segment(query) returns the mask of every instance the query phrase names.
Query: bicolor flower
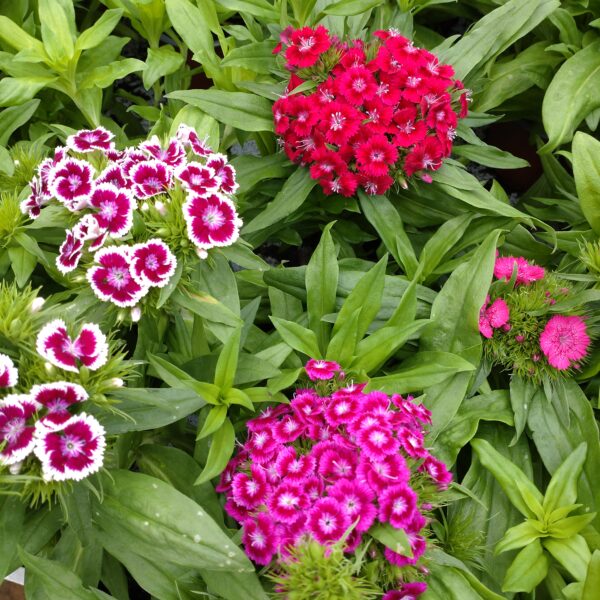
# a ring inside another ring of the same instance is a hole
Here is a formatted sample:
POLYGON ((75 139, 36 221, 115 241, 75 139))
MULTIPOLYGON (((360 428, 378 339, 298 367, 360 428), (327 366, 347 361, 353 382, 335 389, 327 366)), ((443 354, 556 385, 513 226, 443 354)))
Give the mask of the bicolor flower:
POLYGON ((65 158, 53 167, 49 175, 49 188, 52 194, 71 211, 76 212, 87 206, 89 198, 93 190, 94 184, 91 165, 87 161, 70 158, 65 158))
POLYGON ((106 363, 108 356, 108 345, 106 337, 96 323, 87 323, 81 326, 79 335, 73 340, 69 335, 64 321, 57 319, 46 324, 39 333, 37 337, 36 348, 38 353, 52 364, 62 369, 73 372, 78 372, 80 363, 93 371, 98 369, 106 363))
POLYGON ((195 130, 187 125, 183 124, 180 124, 177 131, 176 136, 183 144, 190 147, 195 154, 201 157, 209 156, 212 152, 205 139, 203 142, 198 136, 195 130))
POLYGON ((183 206, 183 212, 187 225, 188 238, 199 248, 205 249, 232 245, 239 236, 239 230, 240 222, 234 205, 226 196, 214 193, 208 196, 202 196, 194 194, 190 194, 183 206))
POLYGON ((59 252, 55 262, 57 269, 64 275, 74 270, 78 265, 82 255, 84 243, 82 239, 77 236, 75 230, 66 230, 66 238, 59 248, 59 252))
POLYGON ((317 541, 322 544, 326 544, 338 541, 344 534, 351 524, 350 519, 341 503, 335 499, 329 497, 318 500, 313 506, 309 513, 307 522, 308 530, 317 541))
POLYGON ((278 537, 275 529, 275 525, 271 518, 265 513, 261 513, 254 519, 248 519, 243 524, 242 542, 248 557, 258 564, 263 565, 268 565, 277 551, 278 547, 278 537))
POLYGON ((96 186, 90 198, 90 207, 95 210, 93 215, 97 222, 100 228, 108 231, 110 236, 114 238, 120 238, 127 234, 131 228, 133 223, 133 212, 137 207, 137 203, 131 192, 126 189, 120 189, 109 183, 101 183, 96 186))
POLYGON ((83 153, 87 153, 96 150, 106 151, 112 149, 115 143, 111 141, 115 135, 103 127, 100 126, 92 130, 81 130, 72 135, 67 137, 66 145, 76 152, 83 153))
POLYGON ((0 353, 0 388, 10 388, 15 386, 18 381, 18 371, 10 357, 4 354, 0 353))
POLYGON ((131 169, 129 174, 133 185, 133 190, 137 197, 142 198, 148 198, 165 192, 171 186, 172 180, 172 169, 165 163, 155 160, 144 160, 135 164, 131 169))
POLYGON ((128 250, 123 247, 111 246, 97 251, 94 258, 97 265, 88 269, 86 276, 96 296, 102 300, 111 302, 122 308, 133 307, 147 294, 148 287, 139 283, 133 276, 130 269, 131 256, 128 250))
POLYGON ((44 423, 58 424, 66 422, 71 416, 69 410, 71 406, 83 402, 88 399, 88 393, 81 385, 69 382, 61 381, 56 382, 34 385, 30 392, 31 398, 45 410, 45 414, 42 419, 44 423))
POLYGON ((185 163, 186 159, 185 149, 181 143, 177 138, 170 139, 167 147, 163 149, 158 136, 154 135, 148 140, 140 144, 139 148, 151 158, 166 164, 173 168, 179 167, 185 163))
POLYGON ((168 246, 161 239, 152 239, 144 243, 134 245, 130 251, 130 267, 131 273, 136 281, 143 286, 153 286, 161 288, 167 284, 174 273, 177 265, 177 259, 168 246))
POLYGON ((214 169, 196 162, 189 162, 188 164, 176 170, 175 175, 185 189, 200 195, 218 191, 220 182, 215 173, 214 169))
POLYGON ((236 176, 235 169, 229 164, 227 155, 215 153, 207 157, 206 166, 213 170, 220 183, 220 188, 222 192, 229 194, 234 194, 237 190, 239 186, 236 182, 236 176))
POLYGON ((35 430, 35 446, 34 451, 42 466, 42 476, 47 481, 53 481, 80 480, 98 471, 102 466, 105 447, 105 430, 95 418, 85 413, 81 413, 64 422, 50 427, 45 424, 37 424, 35 430))
POLYGON ((34 435, 34 427, 30 424, 37 411, 37 406, 28 395, 20 394, 11 394, 0 401, 0 464, 10 465, 20 462, 32 452, 35 444, 34 435))

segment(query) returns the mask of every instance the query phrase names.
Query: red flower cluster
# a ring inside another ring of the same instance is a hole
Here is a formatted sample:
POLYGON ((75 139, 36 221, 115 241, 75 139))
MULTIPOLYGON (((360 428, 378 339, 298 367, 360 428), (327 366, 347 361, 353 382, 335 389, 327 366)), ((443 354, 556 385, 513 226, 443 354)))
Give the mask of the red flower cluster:
POLYGON ((320 26, 313 30, 307 27, 282 34, 282 42, 286 47, 287 68, 292 72, 286 95, 275 102, 273 109, 276 132, 288 157, 293 161, 310 167, 311 176, 318 181, 327 195, 337 193, 351 197, 360 185, 368 194, 382 194, 396 181, 406 187, 406 178, 416 174, 426 181, 432 181, 429 173, 440 168, 444 159, 450 155, 458 119, 467 114, 467 93, 459 80, 453 79, 454 72, 451 66, 440 64, 436 56, 424 49, 413 46, 412 42, 392 30, 376 32, 377 41, 367 44, 359 40, 344 44, 330 36, 324 27, 320 26), (316 89, 309 93, 294 93, 295 88, 309 79, 321 81, 316 89))

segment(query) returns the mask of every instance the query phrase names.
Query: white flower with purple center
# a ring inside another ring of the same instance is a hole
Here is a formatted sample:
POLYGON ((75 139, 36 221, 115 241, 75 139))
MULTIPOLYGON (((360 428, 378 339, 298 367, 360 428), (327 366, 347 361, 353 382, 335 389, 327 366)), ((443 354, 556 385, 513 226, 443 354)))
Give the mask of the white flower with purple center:
POLYGON ((82 254, 84 243, 82 239, 76 236, 75 232, 70 230, 66 230, 66 236, 64 241, 59 248, 59 253, 55 262, 57 269, 64 275, 72 271, 77 267, 82 256, 82 254))
POLYGON ((134 193, 140 198, 148 198, 165 192, 171 187, 172 181, 172 169, 165 163, 155 160, 144 160, 134 165, 130 171, 130 177, 132 181, 134 193))
POLYGON ((148 140, 140 144, 139 148, 151 158, 158 160, 174 168, 183 165, 186 160, 186 155, 185 150, 181 142, 175 138, 171 138, 166 148, 163 150, 158 136, 154 135, 148 140))
POLYGON ((66 141, 67 146, 76 152, 83 153, 93 152, 95 150, 107 151, 113 148, 114 144, 111 140, 114 138, 114 134, 100 126, 92 130, 81 130, 68 137, 66 141))
POLYGON ((228 246, 234 243, 239 236, 239 227, 241 222, 238 217, 235 207, 228 198, 220 194, 212 194, 208 196, 202 196, 190 194, 183 206, 183 212, 187 225, 187 235, 198 248, 205 249, 228 246))
POLYGON ((0 353, 0 388, 10 388, 15 386, 18 381, 18 371, 10 357, 4 354, 0 353))
POLYGON ((108 358, 108 344, 106 338, 96 323, 87 323, 82 326, 79 334, 73 341, 69 335, 64 321, 57 319, 46 324, 38 335, 36 345, 37 352, 52 364, 62 369, 73 372, 79 372, 79 362, 91 370, 96 370, 105 364, 108 358))
POLYGON ((47 481, 53 481, 80 480, 98 471, 102 466, 105 447, 105 430, 95 418, 85 413, 81 413, 60 424, 49 427, 45 424, 36 425, 34 437, 35 441, 34 453, 42 464, 42 476, 47 481))
POLYGON ((127 248, 112 246, 99 250, 95 255, 95 261, 100 264, 87 270, 87 278, 96 296, 104 301, 108 301, 122 308, 133 307, 148 293, 148 287, 139 283, 133 276, 130 269, 131 256, 127 248))
POLYGON ((85 389, 81 385, 63 381, 49 383, 32 386, 30 393, 34 401, 41 406, 45 410, 45 414, 41 420, 46 424, 60 424, 65 422, 72 417, 69 411, 71 406, 83 402, 88 399, 88 395, 85 389))
POLYGON ((191 162, 186 165, 176 170, 175 175, 185 189, 203 196, 208 193, 218 191, 220 185, 220 181, 216 176, 214 169, 196 162, 191 162))
POLYGON ((53 167, 49 174, 49 189, 53 196, 62 203, 72 212, 76 212, 87 206, 88 200, 93 190, 94 183, 92 175, 92 167, 87 161, 70 158, 65 158, 53 167))
POLYGON ((177 265, 177 259, 168 246, 161 239, 152 239, 146 242, 134 245, 130 251, 131 262, 129 267, 134 278, 140 285, 147 286, 152 286, 162 288, 167 284, 174 273, 177 265))
POLYGON ((137 203, 131 192, 126 189, 119 189, 109 183, 103 183, 96 186, 90 198, 90 207, 96 211, 93 215, 97 222, 100 228, 108 231, 111 237, 116 238, 122 237, 128 233, 133 224, 133 212, 137 207, 137 203))
POLYGON ((220 185, 221 191, 231 195, 236 192, 239 186, 236 181, 236 175, 235 170, 229 163, 226 155, 216 153, 210 155, 207 159, 206 165, 214 170, 216 176, 220 181, 220 185))
POLYGON ((37 411, 37 406, 27 394, 13 394, 0 401, 0 464, 10 465, 18 463, 27 457, 32 451, 35 445, 34 434, 34 428, 30 423, 37 411))

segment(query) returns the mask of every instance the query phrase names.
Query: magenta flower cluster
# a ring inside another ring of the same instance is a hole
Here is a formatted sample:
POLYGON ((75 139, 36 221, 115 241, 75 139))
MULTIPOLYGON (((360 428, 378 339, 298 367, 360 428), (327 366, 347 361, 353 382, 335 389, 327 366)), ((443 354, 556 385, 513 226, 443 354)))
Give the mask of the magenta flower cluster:
POLYGON ((185 194, 185 201, 175 209, 182 212, 188 236, 201 258, 205 258, 209 248, 232 245, 238 237, 241 223, 231 196, 237 188, 234 170, 225 155, 212 152, 192 128, 183 124, 163 148, 157 136, 122 151, 116 149, 112 133, 102 128, 80 131, 67 138, 66 147, 56 148, 53 158, 45 159, 38 167, 37 174, 30 183, 31 195, 21 203, 21 210, 33 219, 39 216, 44 205, 55 199, 78 218, 77 222, 67 230, 56 261, 57 268, 64 275, 77 268, 86 250, 94 254, 94 265, 87 270, 87 279, 97 297, 121 307, 133 307, 154 287, 164 287, 175 272, 178 260, 165 241, 155 238, 135 244, 107 245, 108 240, 130 239, 135 213, 139 208, 142 214, 151 201, 158 212, 164 214, 171 203, 170 192, 178 188, 185 194))
MULTIPOLYGON (((226 468, 217 489, 227 494, 226 511, 244 527, 242 539, 247 555, 258 564, 265 565, 307 536, 324 545, 337 542, 347 533, 346 551, 353 552, 374 524, 387 524, 406 532, 411 546, 412 558, 385 548, 385 557, 397 566, 416 565, 427 547, 422 532, 427 522, 420 509, 419 497, 413 486, 414 477, 424 477, 442 490, 453 480, 445 465, 431 455, 425 446, 424 429, 430 422, 430 413, 425 407, 399 395, 390 396, 379 391, 365 392, 365 383, 340 387, 323 398, 315 389, 298 390, 290 403, 269 409, 247 423, 249 438, 226 468)), ((339 365, 335 362, 310 360, 305 370, 313 381, 333 379, 342 382, 339 365)))
MULTIPOLYGON (((580 361, 586 357, 590 341, 585 322, 580 316, 556 314, 548 319, 538 339, 540 351, 546 358, 550 366, 559 371, 563 371, 573 367, 578 367, 580 361)), ((515 286, 528 286, 537 281, 543 281, 546 276, 544 268, 531 263, 522 257, 497 257, 494 269, 494 275, 497 280, 509 281, 514 278, 515 286)), ((504 297, 498 297, 492 302, 489 295, 480 311, 479 324, 480 333, 487 339, 493 338, 495 331, 499 329, 508 334, 513 329, 509 305, 504 297)), ((522 343, 526 338, 518 330, 514 335, 516 343, 522 343)), ((551 305, 556 303, 550 292, 546 292, 546 302, 551 305)), ((534 353, 531 360, 538 363, 542 354, 534 353)))
MULTIPOLYGON (((27 393, 10 393, 0 400, 0 465, 7 465, 14 472, 18 472, 23 461, 33 455, 39 460, 44 481, 80 480, 99 470, 102 465, 105 446, 105 430, 94 417, 83 412, 73 412, 90 396, 81 384, 65 381, 34 384, 27 393)), ((45 326, 40 332, 37 339, 37 352, 54 366, 64 370, 77 372, 80 366, 84 366, 95 371, 106 363, 108 355, 108 346, 106 338, 97 325, 92 323, 83 324, 75 340, 69 336, 64 322, 55 320, 45 326)), ((18 370, 10 357, 0 353, 0 391, 13 391, 18 382, 18 370)))

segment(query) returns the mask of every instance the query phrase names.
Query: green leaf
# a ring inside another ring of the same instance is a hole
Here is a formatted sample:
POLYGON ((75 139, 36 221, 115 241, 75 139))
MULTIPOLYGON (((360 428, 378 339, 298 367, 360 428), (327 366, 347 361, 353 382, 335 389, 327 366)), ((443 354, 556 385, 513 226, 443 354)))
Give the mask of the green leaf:
POLYGON ((330 223, 325 228, 318 244, 306 268, 305 278, 307 297, 307 309, 310 328, 315 332, 321 352, 325 353, 329 340, 330 325, 321 321, 324 316, 335 311, 337 286, 338 285, 339 269, 334 243, 330 231, 334 223, 330 223))
POLYGON ((550 553, 576 580, 581 581, 585 579, 588 564, 591 559, 591 553, 585 539, 580 535, 576 535, 568 539, 559 539, 547 538, 542 541, 543 545, 550 553))
POLYGON ((82 92, 86 92, 88 88, 98 88, 103 89, 112 85, 115 80, 123 78, 134 72, 143 71, 146 67, 145 63, 137 59, 130 58, 114 61, 109 65, 99 66, 85 73, 79 84, 78 94, 83 98, 82 92))
POLYGON ((20 78, 5 77, 0 80, 0 107, 20 105, 27 101, 31 100, 38 92, 49 84, 56 80, 56 77, 48 76, 50 77, 18 77, 20 78))
POLYGON ((410 542, 407 535, 404 530, 395 528, 388 523, 384 524, 378 524, 373 526, 368 530, 368 534, 398 554, 412 558, 413 554, 411 548, 410 542))
POLYGON ((550 513, 556 509, 565 506, 575 503, 577 496, 577 485, 587 454, 587 444, 583 441, 554 473, 546 491, 543 503, 544 512, 550 513))
POLYGON ((315 333, 311 330, 303 327, 296 323, 275 317, 270 317, 272 322, 286 344, 309 357, 319 359, 322 355, 319 349, 319 345, 315 333))
POLYGON ((579 533, 593 521, 595 517, 595 513, 589 513, 591 514, 579 515, 560 519, 548 527, 548 532, 551 538, 563 539, 570 538, 579 533))
POLYGON ((222 427, 226 417, 228 408, 226 405, 219 405, 211 408, 201 430, 197 435, 196 440, 204 439, 222 427))
POLYGON ((221 62, 221 67, 238 67, 246 69, 256 73, 268 74, 275 68, 276 64, 275 58, 272 52, 275 46, 273 41, 268 40, 266 41, 250 43, 232 50, 227 55, 221 62))
POLYGON ((11 565, 17 553, 17 548, 19 544, 23 529, 26 505, 19 497, 7 495, 0 496, 0 582, 11 572, 11 565))
POLYGON ((40 41, 30 35, 9 18, 0 14, 0 39, 9 46, 19 51, 26 50, 32 53, 32 55, 42 60, 47 60, 48 56, 45 51, 44 46, 40 41))
POLYGON ((368 390, 379 390, 389 393, 396 393, 400 394, 422 390, 431 385, 442 382, 455 373, 474 370, 475 368, 472 364, 459 356, 451 353, 435 351, 431 352, 421 351, 403 362, 400 369, 394 373, 386 376, 372 378, 367 386, 368 390))
POLYGON ((282 221, 290 215, 303 204, 316 184, 316 180, 312 179, 308 169, 304 168, 298 168, 285 182, 281 189, 270 203, 268 203, 265 209, 244 226, 242 232, 246 235, 260 231, 274 224, 282 221))
POLYGON ((358 338, 358 325, 361 308, 357 308, 353 314, 344 319, 343 325, 332 337, 328 345, 325 358, 339 363, 343 366, 351 363, 355 350, 358 338))
POLYGON ((600 589, 600 550, 595 550, 592 555, 591 559, 589 563, 587 572, 581 597, 581 600, 594 600, 597 595, 598 589, 600 589))
POLYGON ((40 103, 40 99, 33 99, 23 104, 18 106, 7 108, 0 112, 0 145, 6 146, 13 132, 28 121, 35 112, 40 103))
POLYGON ((592 43, 580 50, 565 62, 559 69, 546 91, 542 106, 542 116, 545 129, 549 140, 538 152, 547 154, 562 144, 571 140, 574 131, 581 121, 591 112, 600 106, 600 99, 595 92, 600 84, 600 40, 592 43))
POLYGON ((215 0, 216 3, 226 9, 242 13, 251 15, 255 17, 266 19, 269 22, 279 20, 279 14, 271 4, 265 0, 215 0))
POLYGON ((526 520, 526 521, 509 529, 505 535, 495 548, 495 553, 500 553, 520 548, 533 542, 543 535, 533 526, 530 520, 526 520))
POLYGON ((37 257, 33 255, 23 248, 24 247, 9 247, 8 252, 10 259, 12 268, 17 284, 20 288, 24 287, 27 283, 37 263, 37 257))
POLYGON ((359 191, 359 199, 362 210, 365 216, 380 236, 387 249, 397 262, 404 270, 409 279, 413 278, 418 266, 418 262, 411 243, 405 232, 402 220, 399 213, 390 201, 384 196, 371 196, 359 191))
POLYGON ((497 451, 486 441, 482 439, 473 439, 471 444, 483 466, 489 470, 498 482, 510 500, 514 507, 527 518, 536 518, 534 507, 530 507, 526 502, 517 486, 520 485, 522 490, 528 490, 537 503, 541 504, 543 501, 543 497, 539 491, 526 475, 519 468, 497 451))
POLYGON ((231 457, 234 450, 235 440, 235 432, 232 424, 230 420, 226 419, 220 429, 215 433, 211 442, 206 464, 201 474, 195 482, 196 486, 207 482, 221 473, 231 457))
POLYGON ((61 2, 57 2, 52 0, 38 0, 38 12, 41 25, 41 33, 45 50, 53 64, 58 65, 65 65, 70 61, 74 54, 75 49, 72 34, 72 26, 61 2))
POLYGON ((103 501, 94 503, 95 523, 107 536, 112 536, 127 545, 137 554, 159 564, 163 562, 172 563, 191 569, 205 568, 218 571, 227 571, 241 569, 252 569, 251 564, 242 551, 233 544, 226 535, 201 506, 163 481, 144 474, 118 470, 102 475, 103 501))
POLYGON ((508 570, 502 588, 502 592, 532 592, 535 587, 545 578, 549 567, 549 561, 543 550, 540 540, 536 540, 518 553, 508 570))
POLYGON ((453 154, 467 159, 470 161, 486 166, 499 169, 518 169, 530 166, 527 161, 499 148, 485 144, 479 145, 461 144, 453 147, 453 154))
POLYGON ((232 92, 214 89, 207 90, 184 90, 172 92, 167 97, 179 100, 198 107, 208 114, 224 124, 249 132, 260 131, 273 131, 273 120, 271 104, 267 99, 243 92, 232 92))
POLYGON ((596 234, 600 236, 600 142, 591 136, 583 132, 577 132, 574 137, 572 146, 573 158, 573 172, 581 209, 586 219, 596 234))
POLYGON ((227 341, 223 346, 217 361, 214 383, 220 389, 223 394, 227 392, 233 386, 238 364, 238 357, 240 350, 240 346, 241 328, 236 328, 227 341))
POLYGON ((76 41, 75 48, 76 51, 82 51, 97 47, 108 37, 119 22, 123 13, 123 9, 110 9, 103 12, 103 13, 94 24, 83 32, 81 34, 76 41))
POLYGON ((148 89, 160 78, 175 72, 179 69, 184 62, 184 57, 173 49, 169 44, 155 49, 148 47, 146 63, 146 67, 143 72, 143 83, 145 88, 148 89))
POLYGON ((223 324, 232 327, 237 327, 242 324, 241 319, 223 304, 212 296, 206 293, 198 291, 194 292, 189 292, 178 289, 171 295, 171 300, 177 304, 210 321, 223 324))
POLYGON ((383 4, 385 0, 340 0, 327 6, 323 11, 326 15, 347 16, 360 15, 366 11, 383 4))
POLYGON ((97 417, 108 433, 114 435, 132 431, 145 431, 162 427, 176 422, 195 412, 206 405, 206 400, 194 391, 190 390, 184 390, 180 387, 176 389, 166 388, 124 388, 110 392, 111 398, 118 400, 113 413, 98 405, 92 404, 85 409, 97 417))

